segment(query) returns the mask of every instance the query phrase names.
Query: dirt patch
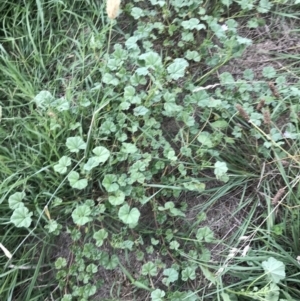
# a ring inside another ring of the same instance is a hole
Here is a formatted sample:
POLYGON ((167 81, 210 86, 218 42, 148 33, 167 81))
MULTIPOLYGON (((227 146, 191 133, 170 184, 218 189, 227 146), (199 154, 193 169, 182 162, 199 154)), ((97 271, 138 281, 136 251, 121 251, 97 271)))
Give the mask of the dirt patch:
MULTIPOLYGON (((239 35, 252 39, 253 43, 252 45, 248 46, 241 57, 231 60, 227 65, 220 68, 218 73, 227 72, 231 73, 236 79, 240 79, 242 77, 244 70, 251 69, 254 73, 255 80, 260 80, 262 77, 262 71, 264 67, 271 66, 279 72, 282 71, 289 73, 287 66, 289 61, 289 56, 299 54, 300 52, 300 44, 299 33, 293 29, 297 27, 294 21, 282 21, 282 18, 275 19, 271 16, 265 16, 266 25, 253 29, 248 29, 241 24, 239 35), (282 59, 278 60, 278 55, 286 55, 286 62, 282 59)), ((290 73, 290 80, 293 80, 294 75, 290 73)))

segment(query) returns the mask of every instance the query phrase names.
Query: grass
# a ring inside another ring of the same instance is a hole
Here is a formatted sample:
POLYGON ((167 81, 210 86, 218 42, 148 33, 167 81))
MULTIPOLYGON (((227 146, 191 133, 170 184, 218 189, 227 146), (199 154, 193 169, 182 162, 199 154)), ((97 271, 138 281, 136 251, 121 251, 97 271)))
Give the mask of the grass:
MULTIPOLYGON (((240 300, 297 300, 299 293, 299 98, 297 54, 289 49, 275 54, 265 65, 248 70, 241 65, 238 76, 227 62, 238 59, 251 43, 250 36, 255 44, 257 32, 275 26, 274 38, 290 40, 280 33, 281 26, 290 26, 290 32, 297 36, 297 5, 289 1, 285 3, 261 2, 250 7, 239 1, 231 5, 201 3, 200 12, 198 2, 159 1, 122 3, 122 12, 116 20, 107 20, 104 3, 93 1, 25 1, 21 3, 1 1, 0 62, 0 106, 0 168, 0 242, 4 248, 0 252, 0 300, 149 300, 153 301, 170 300, 240 300), (258 110, 257 105, 263 98, 264 104, 258 110), (267 25, 255 27, 256 23, 267 25)), ((259 42, 270 39, 267 33, 258 37, 259 42)))

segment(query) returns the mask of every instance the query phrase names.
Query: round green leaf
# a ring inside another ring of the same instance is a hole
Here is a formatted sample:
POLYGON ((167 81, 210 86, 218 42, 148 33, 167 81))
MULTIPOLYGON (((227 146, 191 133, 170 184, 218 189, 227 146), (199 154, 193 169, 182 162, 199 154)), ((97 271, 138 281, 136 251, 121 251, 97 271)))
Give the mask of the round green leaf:
POLYGON ((142 275, 145 275, 156 276, 158 272, 157 270, 157 266, 152 262, 148 262, 142 266, 142 275))
POLYGON ((16 209, 14 211, 10 219, 13 224, 17 227, 22 227, 29 228, 30 225, 32 221, 31 216, 34 214, 31 212, 29 212, 28 208, 27 208, 23 206, 16 209))
POLYGON ((139 210, 136 208, 132 208, 130 211, 130 208, 128 204, 124 204, 119 210, 118 215, 121 220, 126 224, 137 224, 138 220, 139 220, 140 214, 139 210))
POLYGON ((119 260, 117 256, 118 255, 112 255, 107 264, 105 267, 106 269, 111 270, 115 269, 118 265, 119 264, 119 260))
POLYGON ((103 76, 102 81, 107 84, 110 85, 116 86, 120 83, 119 82, 118 78, 114 76, 109 73, 105 73, 103 76))
POLYGON ((214 171, 214 175, 215 174, 217 179, 219 179, 224 175, 225 175, 228 170, 226 163, 224 162, 217 161, 214 166, 215 167, 214 171))
POLYGON ((86 268, 86 271, 91 274, 95 274, 98 270, 97 266, 94 264, 93 263, 89 264, 86 268))
POLYGON ((133 98, 136 92, 135 88, 131 86, 126 86, 124 90, 124 99, 130 101, 131 99, 132 98, 133 98))
POLYGON ((131 16, 135 19, 137 20, 138 19, 143 16, 144 16, 144 13, 142 9, 138 7, 133 7, 131 10, 131 16))
POLYGON ((181 273, 182 277, 181 275, 183 281, 192 280, 196 279, 196 277, 195 268, 190 267, 186 267, 181 273))
POLYGON ((208 242, 206 243, 213 242, 214 240, 214 235, 213 231, 208 227, 206 226, 202 228, 199 228, 197 232, 196 237, 200 242, 203 241, 208 242))
POLYGON ((126 142, 122 143, 121 152, 128 154, 132 154, 137 152, 138 150, 136 146, 134 144, 130 143, 124 143, 126 142))
POLYGON ((159 289, 155 289, 155 290, 151 292, 151 300, 154 301, 163 301, 163 297, 165 296, 165 292, 164 291, 159 289))
POLYGON ((54 100, 54 98, 50 92, 48 91, 42 90, 44 91, 41 91, 35 96, 33 100, 36 104, 39 109, 43 109, 43 110, 49 107, 50 105, 54 100))
POLYGON ((83 150, 86 148, 86 144, 81 137, 77 136, 75 137, 71 137, 67 138, 66 145, 70 151, 70 152, 74 152, 78 153, 80 149, 84 149, 83 150))
POLYGON ((83 165, 84 170, 89 171, 90 171, 95 167, 97 167, 100 163, 98 157, 94 157, 96 156, 89 158, 88 162, 84 164, 84 167, 83 165))
POLYGON ((167 70, 169 74, 172 79, 177 80, 182 77, 183 77, 185 73, 185 69, 189 66, 189 63, 184 59, 180 58, 176 58, 173 63, 168 66, 167 70))
POLYGON ((71 160, 68 156, 65 156, 61 157, 58 163, 59 164, 54 165, 54 170, 59 173, 63 174, 67 172, 67 168, 70 164, 71 166, 71 160))
POLYGON ((26 196, 25 192, 17 192, 10 196, 8 200, 10 209, 14 210, 21 207, 24 207, 24 203, 22 201, 25 197, 26 196))
POLYGON ((204 131, 202 132, 198 135, 197 140, 203 145, 209 147, 207 148, 211 148, 213 145, 212 140, 210 138, 210 134, 207 132, 204 131))
POLYGON ((266 66, 265 68, 264 66, 262 73, 264 77, 268 78, 272 78, 276 76, 276 69, 275 71, 274 67, 270 66, 266 66))
POLYGON ((119 189, 119 185, 116 183, 115 183, 117 180, 117 176, 113 174, 106 174, 103 179, 102 184, 105 188, 107 192, 114 192, 118 190, 119 189))
POLYGON ((72 295, 70 294, 65 294, 61 300, 62 301, 72 301, 72 295))
POLYGON ((101 246, 103 245, 104 241, 108 236, 108 232, 104 229, 102 229, 98 231, 93 234, 93 237, 96 241, 96 246, 100 247, 101 246))
POLYGON ((67 260, 65 258, 61 257, 60 257, 56 259, 55 264, 55 268, 57 269, 61 269, 67 266, 67 260))
POLYGON ((198 53, 200 52, 187 50, 187 54, 186 52, 185 56, 188 60, 192 60, 196 62, 199 62, 201 59, 201 55, 198 53))
POLYGON ((48 223, 49 224, 44 227, 49 230, 47 231, 50 233, 51 233, 55 232, 58 228, 59 230, 60 225, 56 222, 58 221, 53 220, 49 220, 48 223))
POLYGON ((118 190, 120 191, 115 192, 115 194, 110 196, 109 197, 108 199, 110 203, 114 206, 117 206, 122 204, 123 202, 124 204, 125 199, 125 195, 122 191, 118 190))
POLYGON ((166 1, 165 0, 159 1, 161 0, 150 0, 151 4, 154 5, 160 5, 158 6, 163 7, 165 5, 166 1))
MULTIPOLYGON (((162 61, 161 57, 158 53, 150 51, 151 52, 144 53, 139 56, 139 59, 145 61, 145 66, 146 68, 155 69, 162 66, 162 61)), ((144 75, 146 75, 145 73, 144 75)))
POLYGON ((149 111, 149 109, 148 109, 144 106, 139 106, 135 108, 134 109, 134 115, 137 116, 142 116, 146 115, 149 111))
POLYGON ((85 205, 79 205, 72 213, 72 218, 75 224, 81 226, 91 221, 93 219, 89 216, 91 215, 91 210, 89 206, 85 205))
POLYGON ((96 155, 100 163, 102 163, 106 162, 110 155, 110 151, 104 147, 100 146, 97 147, 93 149, 93 153, 96 155))
POLYGON ((205 188, 205 184, 203 183, 201 183, 196 180, 193 179, 189 182, 187 182, 183 183, 184 188, 185 188, 191 191, 203 191, 205 188))
POLYGON ((222 85, 226 85, 235 83, 235 80, 231 73, 227 72, 223 72, 225 73, 220 74, 220 77, 219 75, 221 82, 222 85))
POLYGON ((85 188, 86 187, 88 183, 87 184, 87 179, 79 179, 79 174, 77 172, 73 171, 69 173, 68 178, 69 182, 71 186, 72 187, 80 190, 85 188))
POLYGON ((163 275, 167 277, 165 278, 163 278, 162 282, 167 285, 169 285, 169 284, 178 280, 178 275, 179 275, 177 271, 173 268, 168 268, 163 271, 163 275))
POLYGON ((184 29, 191 30, 195 29, 198 30, 204 29, 207 27, 203 24, 199 24, 200 22, 199 20, 195 18, 192 18, 186 21, 182 21, 182 23, 181 24, 184 29))
POLYGON ((220 119, 216 121, 211 123, 212 124, 210 124, 213 129, 224 129, 228 127, 228 123, 223 119, 220 119))
POLYGON ((285 266, 283 262, 279 261, 272 257, 270 257, 266 262, 265 260, 262 264, 262 268, 263 267, 265 272, 270 280, 274 282, 274 283, 278 283, 285 278, 285 266))

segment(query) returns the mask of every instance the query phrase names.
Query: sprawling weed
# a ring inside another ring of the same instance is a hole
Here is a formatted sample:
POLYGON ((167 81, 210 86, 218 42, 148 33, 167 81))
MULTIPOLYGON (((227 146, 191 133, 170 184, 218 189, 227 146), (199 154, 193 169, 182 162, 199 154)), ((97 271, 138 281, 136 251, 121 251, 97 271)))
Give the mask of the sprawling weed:
POLYGON ((260 68, 238 66, 238 74, 227 63, 244 61, 243 53, 255 42, 255 34, 274 22, 287 22, 297 4, 289 2, 255 1, 152 1, 25 1, 21 4, 5 0, 0 5, 2 20, 0 35, 1 97, 0 131, 1 197, 0 263, 3 267, 0 279, 0 300, 172 300, 266 300, 270 301, 295 300, 299 295, 299 165, 299 74, 295 61, 296 53, 281 54, 280 68, 270 59, 260 68))

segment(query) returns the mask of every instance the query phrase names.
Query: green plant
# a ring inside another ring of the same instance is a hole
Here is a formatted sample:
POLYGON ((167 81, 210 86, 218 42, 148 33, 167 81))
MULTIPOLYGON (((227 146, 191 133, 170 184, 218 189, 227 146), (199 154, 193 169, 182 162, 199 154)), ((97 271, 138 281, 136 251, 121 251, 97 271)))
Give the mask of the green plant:
POLYGON ((28 1, 23 5, 4 1, 0 4, 3 26, 0 37, 1 93, 0 163, 1 167, 1 244, 4 254, 0 259, 4 268, 0 279, 0 297, 4 300, 39 300, 49 298, 63 300, 122 299, 126 295, 133 300, 249 300, 293 300, 299 292, 297 277, 298 273, 299 231, 298 196, 299 90, 297 84, 290 84, 290 75, 276 70, 273 65, 263 67, 259 80, 251 69, 246 69, 238 80, 231 72, 221 70, 232 59, 239 58, 253 41, 240 33, 242 20, 246 20, 245 28, 250 31, 266 21, 276 6, 287 8, 293 4, 268 1, 159 1, 126 1, 117 20, 107 20, 104 4, 92 1, 68 1, 28 1), (215 219, 207 214, 222 200, 238 195, 233 213, 228 210, 227 217, 214 226, 215 219), (233 220, 239 223, 238 229, 220 234, 233 220), (106 287, 110 288, 104 298, 96 295, 106 287), (57 251, 57 243, 64 251, 57 251), (214 253, 220 247, 220 256, 214 253))

